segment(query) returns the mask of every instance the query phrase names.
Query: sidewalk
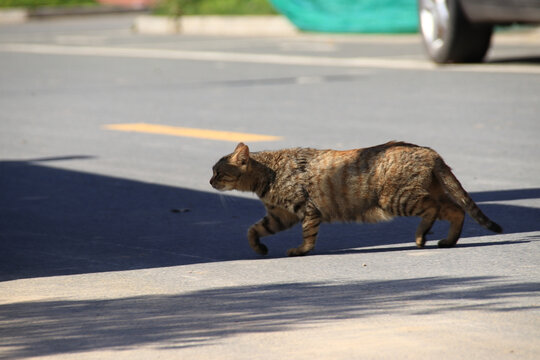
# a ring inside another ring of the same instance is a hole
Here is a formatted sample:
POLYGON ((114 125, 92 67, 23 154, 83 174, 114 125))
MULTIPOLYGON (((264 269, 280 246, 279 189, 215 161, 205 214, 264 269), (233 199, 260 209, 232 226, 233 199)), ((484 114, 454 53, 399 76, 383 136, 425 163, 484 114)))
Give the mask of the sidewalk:
POLYGON ((179 19, 163 16, 155 16, 150 14, 150 8, 145 6, 137 7, 124 7, 116 5, 101 5, 85 7, 47 7, 32 9, 15 8, 11 9, 0 9, 0 25, 23 23, 35 19, 43 19, 59 17, 100 15, 130 13, 142 13, 135 20, 133 26, 134 31, 145 34, 174 34, 178 33, 204 35, 244 35, 248 34, 252 36, 283 36, 294 35, 299 32, 286 17, 277 15, 261 16, 185 16, 179 19))

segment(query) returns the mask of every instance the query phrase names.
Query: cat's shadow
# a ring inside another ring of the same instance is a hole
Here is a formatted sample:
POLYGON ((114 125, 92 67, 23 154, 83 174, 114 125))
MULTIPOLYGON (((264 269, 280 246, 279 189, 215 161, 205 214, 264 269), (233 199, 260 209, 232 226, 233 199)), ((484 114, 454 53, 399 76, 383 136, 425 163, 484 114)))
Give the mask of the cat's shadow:
MULTIPOLYGON (((437 249, 438 247, 434 241, 432 245, 428 245, 421 249, 418 249, 414 244, 402 246, 381 246, 356 248, 333 250, 323 252, 321 251, 317 252, 318 255, 333 254, 359 254, 380 253, 391 252, 414 251, 424 251, 432 249, 437 249)), ((481 247, 513 245, 527 243, 531 241, 539 241, 540 237, 535 237, 525 236, 524 240, 506 241, 493 241, 471 242, 463 242, 459 243, 459 248, 481 247)))
MULTIPOLYGON (((220 194, 214 191, 205 192, 48 167, 43 159, 31 161, 8 161, 0 162, 0 269, 0 281, 23 278, 161 267, 209 262, 260 258, 247 245, 246 232, 249 226, 264 215, 264 208, 258 200, 220 194)), ((415 250, 412 239, 418 220, 414 218, 399 218, 391 222, 375 224, 324 224, 314 254, 415 250)), ((540 209, 527 206, 527 199, 540 199, 540 189, 519 189, 515 190, 485 192, 472 194, 486 214, 502 225, 506 233, 523 233, 540 230, 540 209)), ((296 246, 301 242, 299 226, 293 229, 264 239, 270 250, 269 257, 283 257, 287 248, 296 246)), ((492 234, 468 218, 459 246, 475 246, 512 245, 512 241, 467 242, 466 238, 492 234)), ((438 223, 430 239, 445 237, 446 226, 438 223)), ((434 240, 427 247, 437 246, 434 240)), ((88 157, 74 157, 82 161, 88 157)))
MULTIPOLYGON (((414 243, 414 232, 419 222, 419 218, 397 218, 388 223, 356 225, 358 224, 334 225, 324 227, 321 236, 340 240, 338 249, 329 244, 319 242, 316 250, 316 254, 339 253, 361 253, 399 251, 419 251, 437 248, 437 241, 445 237, 448 231, 448 223, 441 221, 436 222, 431 232, 427 237, 428 241, 425 248, 421 250, 417 249, 414 243)), ((526 233, 540 230, 540 208, 531 206, 530 201, 536 199, 540 199, 540 189, 536 188, 508 190, 470 193, 472 197, 487 216, 501 225, 505 234, 526 233)), ((526 234, 516 240, 506 240, 489 241, 489 237, 484 241, 469 242, 466 238, 473 238, 496 235, 478 224, 467 215, 458 247, 497 246, 510 245, 535 240, 537 237, 526 234)))

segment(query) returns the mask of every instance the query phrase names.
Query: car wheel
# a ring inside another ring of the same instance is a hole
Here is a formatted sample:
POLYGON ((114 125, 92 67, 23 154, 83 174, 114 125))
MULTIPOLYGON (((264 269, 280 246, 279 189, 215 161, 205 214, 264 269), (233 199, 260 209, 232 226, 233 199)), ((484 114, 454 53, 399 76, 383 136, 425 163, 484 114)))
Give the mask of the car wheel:
POLYGON ((481 62, 486 54, 489 47, 493 28, 492 24, 474 24, 469 21, 463 11, 459 0, 419 0, 419 4, 418 8, 420 21, 420 30, 423 40, 424 45, 430 58, 437 63, 481 62))

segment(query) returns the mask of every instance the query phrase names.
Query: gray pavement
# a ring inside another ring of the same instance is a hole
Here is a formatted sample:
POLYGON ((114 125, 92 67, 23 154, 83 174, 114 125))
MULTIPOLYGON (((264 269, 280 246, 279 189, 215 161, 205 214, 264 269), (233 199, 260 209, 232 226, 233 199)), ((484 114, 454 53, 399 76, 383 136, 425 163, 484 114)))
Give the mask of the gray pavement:
POLYGON ((285 37, 140 36, 130 31, 133 15, 49 20, 0 28, 0 359, 44 358, 53 359, 403 359, 537 359, 540 355, 539 272, 540 206, 540 101, 540 39, 537 31, 497 33, 487 64, 435 68, 425 60, 417 36, 366 36, 304 35, 285 37), (285 258, 285 250, 301 241, 298 227, 264 240, 271 252, 263 258, 251 252, 244 235, 248 227, 264 214, 261 204, 249 194, 217 194, 208 183, 214 161, 234 148, 235 142, 108 130, 105 125, 141 123, 280 136, 282 140, 250 143, 252 150, 300 146, 343 149, 373 145, 396 138, 429 146, 440 152, 486 214, 502 225, 506 233, 494 236, 468 218, 457 248, 437 249, 435 240, 445 236, 446 224, 436 224, 426 250, 414 249, 413 234, 418 220, 403 218, 377 225, 335 224, 323 226, 314 254, 300 258, 285 258))

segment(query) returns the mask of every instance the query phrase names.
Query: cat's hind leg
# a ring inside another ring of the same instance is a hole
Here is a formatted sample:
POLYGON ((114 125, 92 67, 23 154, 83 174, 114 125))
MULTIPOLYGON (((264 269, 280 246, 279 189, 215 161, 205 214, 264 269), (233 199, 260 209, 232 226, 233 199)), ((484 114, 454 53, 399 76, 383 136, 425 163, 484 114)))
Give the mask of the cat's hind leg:
POLYGON ((440 207, 437 201, 433 199, 430 195, 424 195, 415 203, 411 206, 408 214, 406 215, 413 216, 418 216, 422 219, 416 231, 415 236, 415 243, 418 248, 424 248, 426 241, 426 235, 430 230, 439 215, 439 211, 440 207))
POLYGON ((450 200, 444 202, 442 206, 440 211, 439 216, 442 220, 446 220, 450 222, 450 227, 449 232, 446 239, 443 239, 438 242, 438 246, 442 248, 446 248, 453 247, 457 242, 461 234, 462 229, 464 221, 465 214, 464 210, 450 200))
POLYGON ((416 231, 415 236, 415 240, 417 248, 424 248, 426 241, 426 235, 430 230, 438 216, 438 209, 435 207, 427 208, 421 216, 422 219, 416 231))
POLYGON ((296 224, 299 220, 297 216, 282 209, 271 207, 267 207, 267 215, 249 228, 248 233, 248 240, 251 247, 254 251, 261 255, 266 255, 268 252, 268 248, 260 242, 260 238, 274 234, 277 232, 285 230, 296 224))

